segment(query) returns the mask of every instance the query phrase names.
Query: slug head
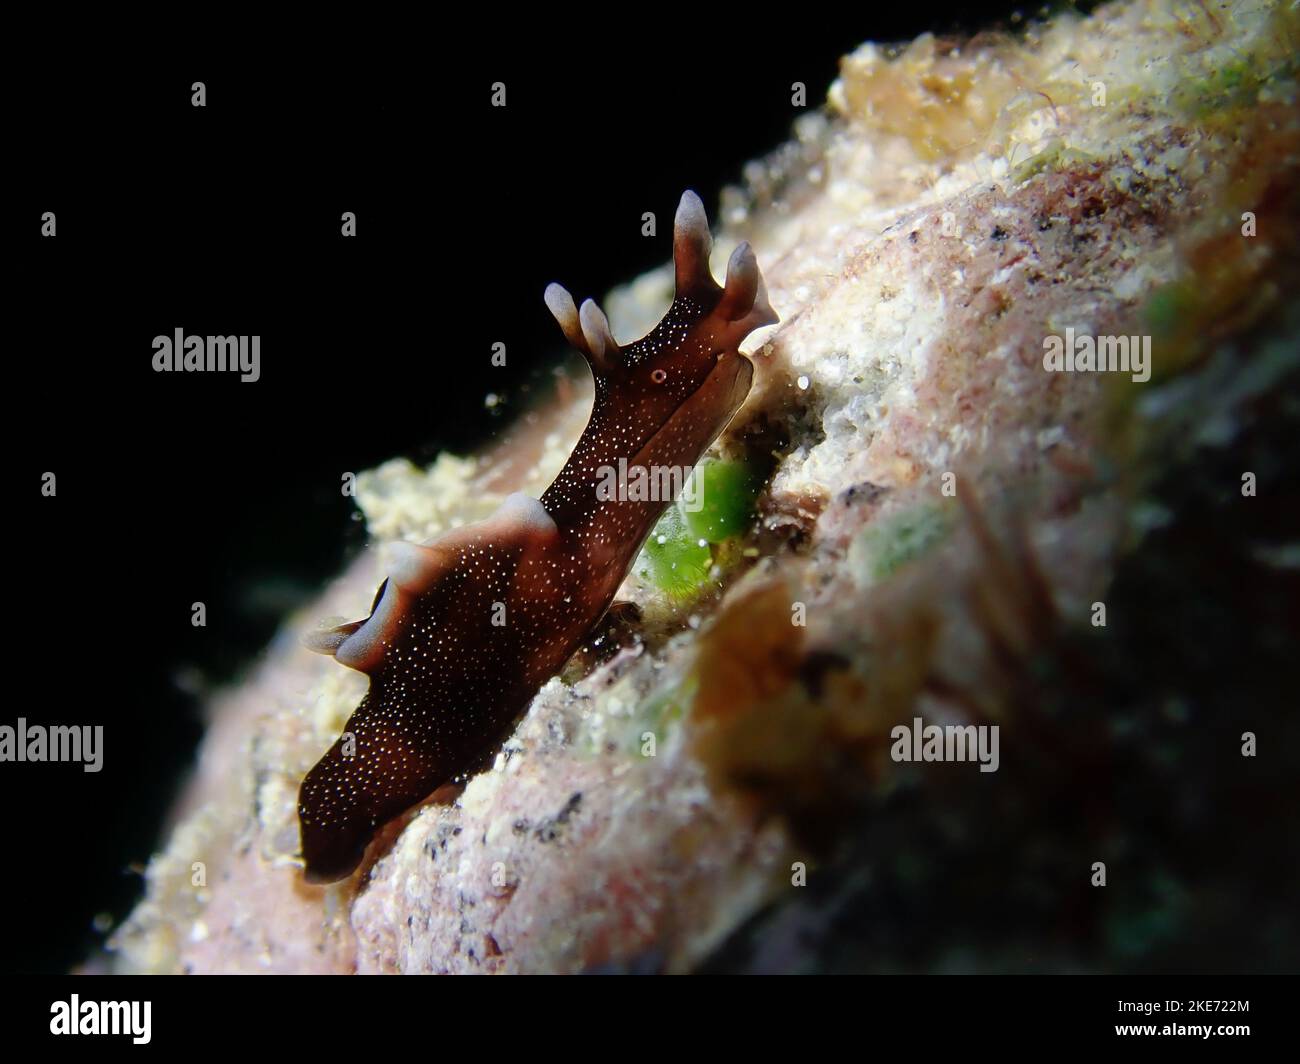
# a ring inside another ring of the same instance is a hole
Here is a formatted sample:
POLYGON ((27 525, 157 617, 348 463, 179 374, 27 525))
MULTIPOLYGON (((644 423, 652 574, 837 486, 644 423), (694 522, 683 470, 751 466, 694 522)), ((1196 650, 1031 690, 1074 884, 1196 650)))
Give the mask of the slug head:
POLYGON ((578 308, 566 289, 555 283, 547 287, 544 298, 569 342, 586 358, 596 380, 596 395, 592 422, 618 425, 630 435, 629 448, 634 452, 686 407, 711 431, 703 431, 710 441, 723 427, 747 394, 754 366, 737 348, 752 330, 780 321, 770 305, 754 253, 747 242, 737 246, 729 261, 725 286, 715 283, 708 265, 712 242, 703 205, 696 194, 688 190, 682 196, 674 223, 675 298, 665 316, 647 336, 624 347, 616 343, 605 315, 591 299, 578 308))

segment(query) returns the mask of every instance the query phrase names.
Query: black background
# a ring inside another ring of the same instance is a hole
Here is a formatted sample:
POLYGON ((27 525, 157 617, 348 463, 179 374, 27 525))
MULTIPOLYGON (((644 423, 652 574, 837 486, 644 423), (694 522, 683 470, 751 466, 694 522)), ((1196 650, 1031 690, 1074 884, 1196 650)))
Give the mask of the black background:
POLYGON ((70 764, 0 765, 7 820, 4 879, 17 931, 3 962, 8 971, 64 972, 103 944, 94 916, 124 917, 141 893, 140 869, 161 840, 166 813, 202 736, 202 693, 234 680, 257 656, 287 611, 309 600, 365 541, 339 477, 401 454, 425 463, 444 447, 463 452, 491 437, 543 385, 563 348, 540 296, 547 281, 560 280, 581 300, 669 259, 670 217, 683 188, 697 189, 715 221, 720 188, 789 135, 791 82, 804 81, 817 107, 843 55, 864 40, 905 40, 925 31, 976 30, 1016 10, 1012 4, 929 4, 887 9, 852 5, 794 31, 751 9, 664 11, 661 23, 617 25, 619 10, 523 21, 488 8, 463 25, 392 23, 372 40, 354 39, 345 23, 272 47, 253 32, 226 46, 194 30, 174 41, 46 50, 28 64, 10 101, 16 280, 9 291, 18 340, 8 351, 8 453, 21 455, 10 511, 6 722, 105 725, 104 771, 91 775, 70 764), (261 335, 262 378, 152 372, 152 338, 180 327, 189 333, 261 335), (40 214, 57 212, 58 237, 40 238, 40 214), (489 107, 491 82, 507 83, 508 107, 489 107), (357 212, 358 237, 340 237, 341 212, 357 212), (40 474, 57 473, 58 497, 39 497, 40 474), (508 368, 490 366, 491 343, 508 344, 508 368), (639 235, 645 210, 661 219, 657 238, 639 235), (207 627, 191 627, 192 602, 207 603, 207 627), (193 81, 206 82, 207 107, 190 106, 193 81), (496 414, 484 407, 489 391, 507 400, 496 414))

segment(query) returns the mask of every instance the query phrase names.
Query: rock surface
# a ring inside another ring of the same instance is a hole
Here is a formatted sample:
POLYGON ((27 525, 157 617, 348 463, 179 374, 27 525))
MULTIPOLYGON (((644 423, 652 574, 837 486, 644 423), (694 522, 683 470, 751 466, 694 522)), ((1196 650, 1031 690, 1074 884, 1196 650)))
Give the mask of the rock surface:
MULTIPOLYGON (((296 787, 363 694, 365 678, 298 647, 301 632, 324 615, 363 616, 383 571, 382 546, 345 573, 308 615, 292 619, 253 676, 218 702, 172 836, 147 869, 148 896, 112 940, 118 969, 149 972, 521 972, 700 968, 753 914, 791 894, 792 868, 830 866, 850 808, 901 784, 888 755, 890 727, 901 721, 1002 722, 1004 758, 1037 759, 1057 741, 1017 713, 1018 671, 1049 630, 1084 626, 1133 537, 1140 485, 1171 424, 1169 387, 1203 373, 1209 342, 1241 333, 1277 310, 1293 204, 1280 189, 1295 186, 1295 61, 1281 43, 1298 35, 1295 10, 1258 2, 1218 7, 1136 2, 960 45, 925 37, 897 50, 868 44, 846 58, 825 109, 798 122, 795 139, 747 171, 748 187, 726 192, 714 273, 741 238, 752 241, 783 323, 750 338, 760 368, 751 398, 717 447, 722 454, 773 467, 749 534, 716 558, 715 579, 693 600, 670 599, 633 575, 623 595, 642 606, 644 629, 586 675, 548 682, 493 765, 397 825, 364 875, 328 889, 303 885, 297 867, 296 787), (1044 371, 1044 337, 1075 334, 1153 335, 1153 377, 1044 371), (1258 214, 1259 237, 1242 237, 1242 212, 1258 214)), ((590 391, 567 381, 554 401, 477 459, 443 456, 426 471, 395 461, 361 477, 358 499, 376 540, 422 540, 486 514, 512 489, 540 495, 584 424, 590 391)), ((639 336, 666 307, 672 279, 666 266, 613 293, 607 303, 616 336, 639 336)), ((1233 391, 1197 393, 1231 414, 1233 391)))

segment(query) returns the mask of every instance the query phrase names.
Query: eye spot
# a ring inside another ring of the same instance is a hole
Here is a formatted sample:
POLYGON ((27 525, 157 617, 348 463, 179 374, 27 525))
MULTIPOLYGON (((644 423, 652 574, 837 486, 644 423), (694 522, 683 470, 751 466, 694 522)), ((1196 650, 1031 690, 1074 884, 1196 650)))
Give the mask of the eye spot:
POLYGON ((667 372, 660 368, 652 371, 651 376, 652 381, 657 384, 661 384, 665 382, 667 378, 667 372))

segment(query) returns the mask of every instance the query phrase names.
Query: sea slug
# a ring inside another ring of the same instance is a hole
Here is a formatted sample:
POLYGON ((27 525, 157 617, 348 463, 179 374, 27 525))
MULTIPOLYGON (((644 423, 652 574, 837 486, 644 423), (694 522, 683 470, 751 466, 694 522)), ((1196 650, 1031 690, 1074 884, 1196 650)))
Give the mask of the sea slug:
POLYGON ((476 767, 504 739, 543 683, 558 672, 604 615, 671 494, 654 499, 611 497, 596 488, 610 468, 691 469, 735 413, 749 392, 754 364, 737 347, 753 329, 776 322, 752 249, 743 242, 729 258, 725 288, 713 281, 708 264, 711 239, 702 202, 688 190, 679 203, 674 226, 675 297, 665 316, 645 338, 623 347, 614 340, 604 313, 589 299, 578 309, 568 291, 552 283, 544 297, 568 341, 584 355, 596 380, 591 419, 559 475, 538 500, 513 493, 488 520, 449 532, 428 545, 405 544, 367 619, 314 632, 306 645, 370 676, 369 689, 338 740, 304 778, 298 805, 306 880, 335 881, 354 872, 376 830, 439 788, 476 767))

